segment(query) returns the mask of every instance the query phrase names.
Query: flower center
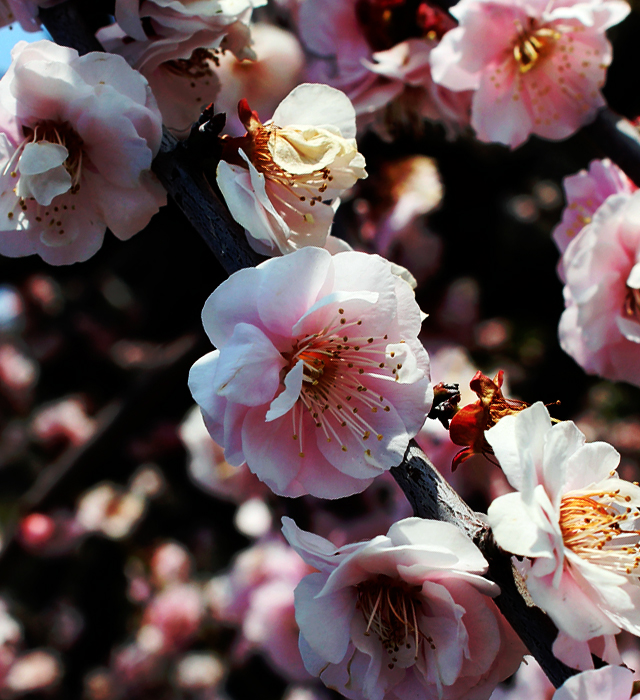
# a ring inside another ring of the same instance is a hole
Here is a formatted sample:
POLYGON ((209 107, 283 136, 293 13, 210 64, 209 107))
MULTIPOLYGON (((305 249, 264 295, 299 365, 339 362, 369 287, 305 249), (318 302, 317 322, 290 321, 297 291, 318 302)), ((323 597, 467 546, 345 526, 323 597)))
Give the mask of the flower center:
POLYGON ((417 660, 421 640, 425 641, 435 650, 435 645, 431 637, 424 634, 419 628, 418 617, 421 611, 421 586, 411 586, 405 582, 381 575, 375 579, 364 581, 356 585, 357 595, 356 607, 360 609, 367 624, 365 635, 376 634, 391 658, 388 667, 393 669, 398 660, 398 654, 402 648, 409 649, 414 645, 414 660, 417 660))
MULTIPOLYGON (((343 452, 349 451, 341 432, 346 429, 364 443, 373 436, 380 442, 384 437, 370 422, 378 411, 390 412, 390 407, 383 396, 368 389, 361 380, 374 373, 379 379, 386 367, 394 378, 403 365, 397 364, 389 369, 386 354, 388 335, 379 338, 360 336, 357 332, 362 320, 347 321, 344 309, 340 308, 336 320, 321 331, 310 335, 297 341, 291 352, 282 354, 289 363, 289 370, 299 362, 303 361, 303 383, 296 406, 300 408, 304 407, 311 415, 317 428, 322 430, 328 442, 335 440, 340 444, 343 452)), ((302 411, 298 410, 294 422, 293 440, 298 440, 303 432, 301 427, 302 411)), ((366 447, 364 453, 368 458, 373 453, 366 447)), ((299 457, 304 457, 302 443, 299 457)))
POLYGON ((515 59, 518 64, 520 73, 526 73, 534 68, 538 63, 552 52, 555 42, 561 38, 561 34, 556 30, 549 28, 544 28, 534 29, 534 20, 529 17, 529 25, 526 30, 520 22, 516 22, 518 29, 518 36, 513 47, 513 54, 515 59))
POLYGON ((632 320, 640 323, 640 289, 635 289, 627 286, 627 291, 625 299, 623 303, 623 316, 632 320))
POLYGON ((636 529, 640 511, 636 505, 630 507, 631 497, 622 495, 619 488, 609 491, 570 493, 563 496, 560 507, 560 525, 564 544, 577 555, 594 564, 616 572, 638 577, 637 569, 640 565, 640 530, 636 529))
POLYGON ((76 131, 66 122, 60 123, 50 120, 46 120, 36 124, 33 128, 29 127, 23 127, 25 139, 15 153, 20 154, 27 143, 34 143, 43 141, 61 145, 66 148, 69 154, 63 165, 71 177, 72 181, 71 193, 75 193, 79 190, 82 173, 83 149, 83 141, 76 131))
POLYGON ((293 174, 284 169, 274 161, 269 144, 270 140, 277 139, 281 127, 272 124, 267 126, 261 126, 253 132, 253 141, 252 162, 256 169, 265 175, 269 180, 277 182, 291 191, 297 199, 304 203, 308 198, 310 206, 315 206, 316 202, 322 202, 323 194, 334 179, 328 166, 303 176, 293 174), (301 195, 300 190, 306 193, 301 195))

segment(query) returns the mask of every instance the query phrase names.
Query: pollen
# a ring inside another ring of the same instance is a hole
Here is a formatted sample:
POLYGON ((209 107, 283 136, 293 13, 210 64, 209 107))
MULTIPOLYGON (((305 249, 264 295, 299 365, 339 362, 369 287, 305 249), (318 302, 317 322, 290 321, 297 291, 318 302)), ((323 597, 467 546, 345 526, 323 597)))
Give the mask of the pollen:
POLYGON ((631 508, 627 505, 633 499, 628 495, 621 495, 620 489, 608 491, 585 491, 568 493, 562 499, 560 507, 560 526, 565 546, 583 559, 606 569, 638 578, 640 562, 640 546, 639 513, 637 507, 631 508))

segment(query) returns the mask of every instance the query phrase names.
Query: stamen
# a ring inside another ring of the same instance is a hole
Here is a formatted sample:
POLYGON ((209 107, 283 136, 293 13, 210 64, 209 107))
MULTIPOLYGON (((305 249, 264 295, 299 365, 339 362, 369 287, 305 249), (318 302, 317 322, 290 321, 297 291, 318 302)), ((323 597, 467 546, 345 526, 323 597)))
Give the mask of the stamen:
POLYGON ((620 496, 620 489, 598 492, 577 492, 566 494, 561 501, 560 512, 560 526, 565 546, 582 558, 606 569, 638 578, 640 574, 637 570, 640 563, 640 532, 637 528, 638 519, 640 514, 637 508, 628 508, 630 496, 620 496))

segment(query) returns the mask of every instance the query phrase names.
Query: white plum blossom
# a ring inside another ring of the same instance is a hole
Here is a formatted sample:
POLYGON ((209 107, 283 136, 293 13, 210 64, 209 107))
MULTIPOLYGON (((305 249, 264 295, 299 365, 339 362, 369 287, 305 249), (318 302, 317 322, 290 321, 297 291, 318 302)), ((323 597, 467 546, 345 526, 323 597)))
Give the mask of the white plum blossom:
POLYGON ((545 405, 538 403, 516 414, 505 416, 485 435, 515 492, 496 498, 488 509, 488 517, 497 543, 505 550, 525 559, 516 563, 533 601, 549 614, 562 634, 556 644, 563 646, 565 660, 572 651, 566 648, 572 639, 583 644, 574 645, 575 665, 580 665, 579 654, 590 656, 586 644, 596 637, 616 634, 621 628, 640 635, 640 487, 617 477, 616 470, 620 456, 612 446, 603 442, 585 443, 585 437, 572 421, 553 424, 545 405))
POLYGON ((479 549, 454 525, 412 517, 393 524, 386 535, 337 548, 323 538, 299 529, 291 519, 283 518, 283 533, 307 564, 319 570, 303 578, 295 592, 296 619, 300 630, 299 648, 308 671, 351 700, 410 700, 417 697, 426 700, 487 700, 499 681, 513 674, 521 661, 524 648, 491 600, 499 593, 499 587, 481 576, 489 568, 479 549))
POLYGON ((239 116, 248 131, 244 137, 227 138, 217 173, 217 181, 232 215, 246 230, 250 246, 264 255, 284 254, 305 246, 325 246, 341 194, 366 175, 364 157, 358 152, 356 141, 355 112, 349 99, 340 91, 325 85, 304 84, 297 87, 280 103, 271 120, 263 124, 244 99, 239 104, 239 116))
POLYGON ((51 264, 65 264, 86 260, 100 248, 107 226, 120 239, 125 240, 142 229, 166 199, 166 193, 150 170, 152 159, 159 149, 161 137, 161 118, 146 81, 119 57, 101 53, 91 53, 80 57, 76 51, 43 40, 32 44, 20 41, 12 51, 13 63, 0 81, 0 97, 5 133, 0 133, 0 253, 13 257, 36 253, 51 264))
POLYGON ((245 462, 277 494, 291 496, 307 494, 333 499, 365 490, 373 478, 401 462, 409 441, 421 428, 432 402, 428 355, 418 339, 422 318, 411 287, 381 257, 355 252, 331 254, 322 248, 308 247, 233 274, 208 299, 203 310, 203 323, 210 340, 218 349, 200 359, 191 369, 189 385, 212 437, 224 447, 226 460, 234 466, 245 462))

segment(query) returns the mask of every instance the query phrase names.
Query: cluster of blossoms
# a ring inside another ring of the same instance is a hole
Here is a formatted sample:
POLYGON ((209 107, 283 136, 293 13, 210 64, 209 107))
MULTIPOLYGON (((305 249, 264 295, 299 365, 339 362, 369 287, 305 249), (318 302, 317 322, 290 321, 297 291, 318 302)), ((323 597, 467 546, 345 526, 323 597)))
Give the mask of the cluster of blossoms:
POLYGON ((43 40, 30 45, 25 42, 18 43, 12 52, 13 64, 0 81, 0 102, 3 130, 0 134, 1 191, 0 196, 0 253, 14 257, 36 253, 52 265, 86 260, 100 248, 107 226, 121 239, 127 239, 143 228, 166 200, 165 191, 150 170, 152 160, 159 150, 161 135, 161 118, 147 82, 119 57, 95 52, 82 57, 75 51, 43 40))
MULTIPOLYGON (((501 591, 486 575, 490 565, 478 547, 456 526, 410 517, 392 496, 386 512, 370 508, 405 455, 413 437, 430 442, 424 424, 434 402, 430 360, 420 337, 423 320, 412 273, 378 255, 359 252, 330 232, 341 200, 357 189, 354 211, 365 243, 384 255, 424 233, 421 218, 440 204, 443 188, 434 162, 418 155, 368 167, 381 173, 379 189, 360 183, 369 175, 355 137, 370 125, 385 139, 428 119, 442 124, 451 140, 471 128, 479 140, 518 147, 532 135, 563 140, 595 117, 612 51, 604 30, 624 20, 630 9, 623 0, 462 0, 447 14, 426 2, 399 0, 306 0, 293 12, 302 44, 316 56, 304 79, 301 50, 278 82, 278 60, 260 62, 251 35, 251 16, 267 0, 115 0, 115 22, 96 33, 108 53, 80 54, 47 41, 17 44, 9 72, 0 81, 0 253, 15 257, 36 253, 51 265, 85 261, 100 248, 107 227, 123 241, 143 229, 167 198, 151 169, 165 128, 185 136, 205 105, 224 93, 237 104, 238 124, 214 140, 219 152, 214 184, 255 251, 271 259, 235 273, 214 290, 201 311, 204 330, 215 348, 192 366, 188 385, 201 413, 182 424, 193 482, 236 507, 235 527, 255 544, 233 559, 228 572, 202 583, 187 548, 168 541, 129 561, 127 594, 139 612, 132 636, 87 683, 87 696, 112 698, 151 691, 169 666, 179 689, 214 698, 226 672, 215 654, 190 652, 213 628, 234 628, 233 663, 259 652, 287 680, 305 683, 312 675, 351 700, 489 700, 498 684, 514 674, 527 651, 493 601, 501 591), (358 502, 369 517, 350 527, 305 500, 313 534, 282 518, 285 543, 272 528, 278 514, 271 495, 333 499, 356 496, 369 489, 358 502), (271 80, 289 94, 276 106, 271 80), (233 72, 246 69, 259 78, 232 79, 233 72)), ((550 616, 559 631, 552 651, 571 668, 585 671, 558 688, 553 700, 587 697, 628 700, 634 682, 627 668, 593 669, 593 653, 612 664, 623 663, 615 637, 622 630, 640 637, 640 485, 618 477, 619 453, 609 443, 589 442, 573 422, 553 422, 545 406, 504 398, 502 370, 492 379, 476 371, 469 386, 478 399, 458 410, 455 399, 441 415, 447 424, 451 469, 482 456, 503 472, 486 515, 498 546, 514 556, 513 566, 532 601, 550 616)), ((621 171, 605 160, 566 181, 568 207, 553 236, 563 256, 559 266, 567 307, 560 323, 560 343, 587 371, 640 385, 640 193, 621 171)), ((73 510, 33 512, 20 520, 16 539, 27 551, 42 556, 67 555, 96 533, 116 542, 128 538, 166 486, 154 464, 140 467, 125 487, 103 481, 84 493, 73 510)), ((94 436, 97 424, 77 401, 36 414, 31 428, 44 441, 61 438, 78 448, 94 436)), ((0 381, 9 387, 7 367, 21 367, 20 390, 36 385, 37 367, 11 345, 0 346, 0 381)), ((10 689, 20 631, 5 614, 4 683, 10 689)), ((60 677, 55 655, 42 652, 49 662, 49 681, 25 690, 48 688, 60 677)), ((19 9, 36 27, 35 5, 21 3, 19 9)), ((17 13, 11 0, 0 9, 17 13)))

